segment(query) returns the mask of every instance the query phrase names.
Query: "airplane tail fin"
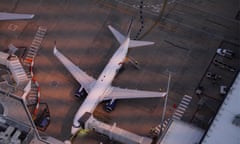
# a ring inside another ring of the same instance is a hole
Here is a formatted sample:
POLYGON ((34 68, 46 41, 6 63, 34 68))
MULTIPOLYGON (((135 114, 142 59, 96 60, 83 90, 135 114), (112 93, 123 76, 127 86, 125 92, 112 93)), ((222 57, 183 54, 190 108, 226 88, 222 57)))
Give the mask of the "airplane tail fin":
MULTIPOLYGON (((127 36, 125 36, 118 31, 116 29, 109 25, 108 27, 113 34, 120 44, 122 44, 125 40, 126 38, 130 38, 130 34, 132 30, 132 28, 133 18, 132 18, 130 23, 129 26, 127 36)), ((130 48, 142 46, 145 46, 154 44, 154 42, 143 41, 135 40, 130 40, 129 47, 130 48)))

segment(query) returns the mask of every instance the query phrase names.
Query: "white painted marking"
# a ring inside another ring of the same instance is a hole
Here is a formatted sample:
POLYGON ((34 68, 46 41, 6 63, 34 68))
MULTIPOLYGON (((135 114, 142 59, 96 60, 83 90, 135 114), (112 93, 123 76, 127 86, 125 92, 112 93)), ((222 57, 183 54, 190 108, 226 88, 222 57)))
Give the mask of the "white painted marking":
POLYGON ((180 102, 183 104, 189 105, 188 104, 190 103, 183 101, 180 102))
POLYGON ((192 99, 192 97, 187 95, 184 95, 184 97, 186 97, 190 99, 192 99))
POLYGON ((9 24, 8 29, 8 30, 15 31, 17 30, 18 26, 18 25, 13 24, 9 24))

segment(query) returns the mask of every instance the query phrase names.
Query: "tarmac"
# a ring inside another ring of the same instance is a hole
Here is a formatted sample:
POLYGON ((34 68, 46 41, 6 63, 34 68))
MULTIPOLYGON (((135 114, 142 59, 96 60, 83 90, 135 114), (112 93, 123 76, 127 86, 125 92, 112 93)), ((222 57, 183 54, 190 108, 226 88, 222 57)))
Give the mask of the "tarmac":
MULTIPOLYGON (((53 55, 54 40, 56 42, 57 48, 77 65, 95 78, 99 75, 119 45, 106 26, 111 25, 120 31, 126 34, 129 22, 132 16, 135 16, 134 27, 131 36, 136 37, 137 33, 145 36, 141 39, 156 42, 153 46, 134 48, 128 54, 139 62, 141 69, 137 70, 129 64, 125 64, 125 70, 117 76, 112 84, 124 88, 159 91, 159 89, 166 90, 169 71, 172 76, 166 114, 166 118, 171 117, 175 109, 174 105, 178 105, 184 95, 192 96, 192 100, 182 118, 183 121, 193 123, 206 130, 209 121, 215 114, 224 97, 219 95, 219 86, 225 85, 229 88, 240 68, 239 57, 240 59, 239 42, 240 38, 239 31, 240 25, 238 17, 239 9, 239 1, 235 0, 230 3, 224 0, 212 1, 195 0, 191 1, 174 0, 168 1, 162 18, 157 17, 163 8, 163 1, 150 0, 143 3, 142 7, 144 22, 139 17, 140 1, 110 0, 81 1, 75 0, 51 0, 13 1, 1 0, 0 11, 24 13, 35 13, 35 19, 28 21, 0 21, 0 51, 6 50, 8 45, 12 43, 18 47, 29 47, 39 26, 46 26, 48 30, 34 64, 35 79, 39 82, 41 90, 41 101, 48 103, 51 115, 51 123, 45 133, 63 141, 70 138, 70 131, 74 115, 84 99, 75 99, 74 92, 78 89, 78 84, 71 75, 53 55), (235 53, 235 58, 231 60, 216 55, 216 50, 220 47, 232 49, 235 53), (215 58, 236 68, 236 72, 230 72, 215 66, 213 62, 215 58), (222 79, 217 85, 205 77, 207 71, 211 71, 221 75, 222 79), (199 102, 202 97, 207 98, 207 105, 214 105, 209 112, 209 106, 199 107, 199 102), (202 95, 196 95, 195 91, 200 86, 205 87, 202 95), (157 24, 150 32, 151 25, 157 24), (143 34, 149 30, 149 34, 143 34)), ((152 99, 126 100, 117 101, 116 109, 109 114, 102 109, 103 103, 99 104, 94 113, 95 117, 110 124, 116 122, 118 126, 140 135, 149 136, 150 128, 160 124, 163 107, 163 99, 153 98, 152 99)), ((102 135, 91 132, 86 136, 80 136, 75 139, 74 143, 88 144, 109 143, 109 139, 102 135)))

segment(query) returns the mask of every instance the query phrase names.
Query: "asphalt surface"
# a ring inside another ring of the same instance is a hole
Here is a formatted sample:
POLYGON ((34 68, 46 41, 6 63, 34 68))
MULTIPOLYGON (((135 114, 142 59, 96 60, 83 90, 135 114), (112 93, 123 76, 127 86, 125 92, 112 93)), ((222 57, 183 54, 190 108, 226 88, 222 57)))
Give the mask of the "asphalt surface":
MULTIPOLYGON (((207 123, 214 114, 221 103, 222 99, 218 92, 219 86, 223 84, 229 87, 240 67, 239 60, 240 55, 239 46, 239 21, 235 19, 239 9, 237 0, 230 3, 223 0, 215 1, 203 1, 199 0, 189 1, 168 1, 163 17, 159 21, 158 16, 163 6, 159 1, 152 0, 143 3, 144 28, 141 32, 141 35, 148 31, 153 24, 157 21, 156 26, 142 39, 156 42, 153 46, 134 48, 129 53, 130 56, 135 58, 140 64, 141 69, 137 70, 129 64, 125 64, 125 70, 117 76, 113 83, 114 86, 118 86, 123 88, 127 88, 158 91, 159 89, 166 90, 168 77, 168 73, 172 72, 172 78, 167 108, 166 118, 171 117, 174 111, 174 105, 177 105, 185 94, 192 96, 193 99, 182 118, 185 122, 192 122, 203 128, 206 128, 207 123), (236 72, 231 73, 215 67, 211 64, 215 58, 221 59, 236 68, 236 72), (236 52, 236 57, 232 60, 224 59, 216 55, 216 49, 220 47, 229 48, 236 52), (218 85, 213 85, 205 77, 206 72, 211 70, 222 75, 224 81, 218 85), (203 97, 212 99, 215 106, 209 114, 209 108, 205 107, 199 110, 199 100, 203 97), (200 86, 206 87, 203 95, 197 96, 194 91, 200 86), (204 117, 200 122, 199 116, 204 117)), ((78 84, 64 67, 53 55, 54 40, 57 44, 57 48, 77 65, 84 70, 90 75, 97 78, 119 45, 106 26, 111 25, 120 31, 126 33, 130 19, 133 15, 135 18, 133 31, 131 36, 134 37, 139 31, 142 24, 139 15, 140 1, 133 1, 129 2, 124 0, 119 1, 101 0, 90 1, 64 0, 48 0, 15 1, 1 0, 0 10, 3 11, 25 13, 33 13, 36 15, 34 19, 29 21, 0 21, 0 46, 1 50, 6 50, 10 42, 19 47, 29 47, 39 26, 47 27, 48 31, 41 48, 35 60, 34 69, 35 78, 39 82, 41 90, 41 101, 47 102, 49 106, 51 115, 51 123, 45 133, 61 140, 65 140, 69 138, 73 118, 76 111, 83 101, 75 98, 73 93, 78 89, 78 84)), ((94 113, 95 117, 110 124, 116 123, 120 127, 144 136, 148 136, 151 127, 158 125, 160 123, 163 106, 163 99, 153 99, 131 100, 124 100, 118 101, 115 111, 108 113, 104 112, 102 108, 103 104, 99 104, 94 113)), ((110 143, 107 137, 92 132, 84 137, 77 137, 74 142, 84 144, 104 142, 105 143, 110 143)))

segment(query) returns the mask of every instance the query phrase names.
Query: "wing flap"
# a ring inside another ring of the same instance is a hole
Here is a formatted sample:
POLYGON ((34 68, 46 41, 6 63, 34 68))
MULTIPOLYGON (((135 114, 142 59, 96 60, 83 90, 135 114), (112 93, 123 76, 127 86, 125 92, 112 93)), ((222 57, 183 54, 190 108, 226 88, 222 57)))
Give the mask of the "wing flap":
POLYGON ((58 59, 72 75, 78 82, 79 83, 85 87, 88 92, 91 88, 93 84, 96 80, 92 77, 87 74, 74 64, 60 52, 57 49, 55 45, 53 53, 54 53, 54 54, 58 59))
POLYGON ((166 96, 167 93, 165 92, 158 92, 150 91, 138 90, 128 89, 124 89, 116 87, 111 87, 111 91, 104 97, 104 100, 115 99, 126 99, 147 98, 155 98, 162 97, 166 96))

